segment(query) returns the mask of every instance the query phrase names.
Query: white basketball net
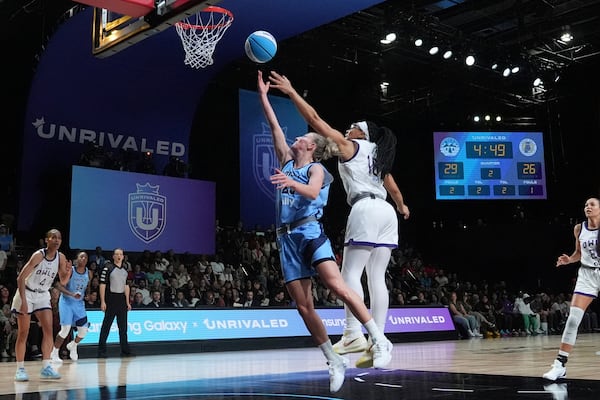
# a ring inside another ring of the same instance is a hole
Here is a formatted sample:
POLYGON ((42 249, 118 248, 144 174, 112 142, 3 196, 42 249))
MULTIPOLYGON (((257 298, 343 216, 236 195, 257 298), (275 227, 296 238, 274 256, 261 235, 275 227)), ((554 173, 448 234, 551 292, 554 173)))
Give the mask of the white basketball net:
POLYGON ((183 20, 175 24, 176 30, 182 42, 186 54, 185 59, 185 64, 197 69, 202 68, 213 64, 213 60, 212 55, 217 44, 233 21, 233 14, 229 11, 219 7, 210 6, 183 20))

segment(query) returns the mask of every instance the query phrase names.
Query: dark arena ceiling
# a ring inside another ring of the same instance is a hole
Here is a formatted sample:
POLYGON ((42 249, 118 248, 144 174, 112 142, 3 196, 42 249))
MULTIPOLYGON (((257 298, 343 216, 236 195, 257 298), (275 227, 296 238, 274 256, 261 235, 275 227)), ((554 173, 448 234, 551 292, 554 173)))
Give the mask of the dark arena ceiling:
POLYGON ((466 105, 466 109, 454 118, 471 118, 474 112, 495 109, 507 116, 506 122, 520 125, 527 126, 527 119, 523 111, 571 95, 572 87, 562 83, 568 74, 594 75, 600 63, 600 0, 434 0, 402 1, 397 0, 384 2, 280 43, 279 53, 271 68, 284 71, 298 88, 304 84, 306 95, 318 85, 353 96, 360 95, 355 104, 358 110, 379 119, 395 119, 407 111, 435 113, 437 117, 447 119, 457 111, 441 105, 449 103, 466 105), (379 42, 388 33, 396 33, 396 40, 388 45, 379 42), (475 65, 468 67, 464 58, 470 54, 475 57, 475 65), (503 70, 519 67, 519 71, 504 78, 503 70), (429 55, 429 49, 435 44, 440 48, 436 55, 429 55), (573 40, 566 41, 562 34, 570 31, 573 40), (423 41, 422 47, 415 46, 414 41, 420 37, 423 41), (442 55, 452 49, 453 55, 445 60, 442 55), (540 77, 541 84, 534 88, 533 81, 540 77), (380 86, 384 81, 389 83, 384 89, 380 86), (346 91, 350 85, 354 91, 346 91))

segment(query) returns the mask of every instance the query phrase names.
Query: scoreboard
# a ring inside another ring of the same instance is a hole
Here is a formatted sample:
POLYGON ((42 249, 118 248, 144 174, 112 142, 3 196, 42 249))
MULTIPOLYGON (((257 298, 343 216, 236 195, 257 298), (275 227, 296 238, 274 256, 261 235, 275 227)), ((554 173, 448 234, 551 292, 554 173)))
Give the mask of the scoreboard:
POLYGON ((542 132, 434 132, 434 152, 436 200, 462 200, 547 199, 544 157, 543 136, 542 132))

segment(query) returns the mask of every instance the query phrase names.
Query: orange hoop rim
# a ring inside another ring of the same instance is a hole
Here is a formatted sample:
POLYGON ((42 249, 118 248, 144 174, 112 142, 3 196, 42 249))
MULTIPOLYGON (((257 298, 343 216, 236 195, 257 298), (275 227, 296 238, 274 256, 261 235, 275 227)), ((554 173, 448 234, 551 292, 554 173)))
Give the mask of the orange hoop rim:
POLYGON ((205 26, 201 25, 190 24, 185 22, 177 22, 176 25, 184 29, 205 30, 209 30, 213 29, 226 27, 232 23, 234 19, 234 16, 232 12, 228 10, 221 7, 213 6, 209 6, 199 11, 199 13, 204 12, 214 12, 223 14, 229 17, 229 19, 223 23, 205 26))

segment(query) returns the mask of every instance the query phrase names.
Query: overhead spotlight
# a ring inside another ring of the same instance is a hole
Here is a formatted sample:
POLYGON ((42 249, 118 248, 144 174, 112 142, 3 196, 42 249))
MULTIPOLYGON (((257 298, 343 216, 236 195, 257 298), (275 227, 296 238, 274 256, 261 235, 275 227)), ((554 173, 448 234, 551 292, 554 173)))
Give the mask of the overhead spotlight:
POLYGON ((507 67, 507 68, 504 69, 502 74, 504 77, 508 77, 511 73, 511 69, 507 67))
POLYGON ((496 116, 495 120, 498 122, 500 122, 502 119, 500 115, 499 115, 497 116, 496 116))
POLYGON ((491 67, 492 70, 496 70, 498 68, 498 64, 497 63, 493 63, 491 66, 491 67))
POLYGON ((536 77, 538 78, 535 78, 533 82, 533 86, 537 87, 538 86, 543 83, 541 79, 542 78, 536 77))
POLYGON ((518 73, 520 71, 520 67, 518 66, 514 66, 513 68, 512 66, 511 72, 514 74, 518 73))
POLYGON ((477 115, 476 114, 473 118, 473 121, 476 122, 480 122, 480 117, 477 115))
POLYGON ((430 55, 434 55, 438 53, 439 52, 439 48, 438 46, 434 46, 429 49, 429 53, 430 55))
POLYGON ((443 57, 444 59, 448 59, 452 57, 453 53, 452 50, 448 50, 444 52, 443 57))
POLYGON ((380 42, 380 43, 385 44, 389 44, 395 41, 397 37, 395 33, 391 32, 386 35, 385 38, 381 39, 380 42))
POLYGON ((418 38, 414 41, 414 45, 417 47, 419 47, 423 45, 423 40, 419 38, 418 38))
POLYGON ((475 64, 475 57, 472 55, 468 55, 465 59, 465 63, 467 66, 471 66, 475 64))
POLYGON ((487 113, 484 117, 485 121, 489 121, 491 120, 491 116, 488 114, 487 113))
POLYGON ((561 41, 565 43, 567 43, 573 40, 574 38, 570 30, 570 27, 567 25, 562 28, 562 32, 560 38, 561 41))

